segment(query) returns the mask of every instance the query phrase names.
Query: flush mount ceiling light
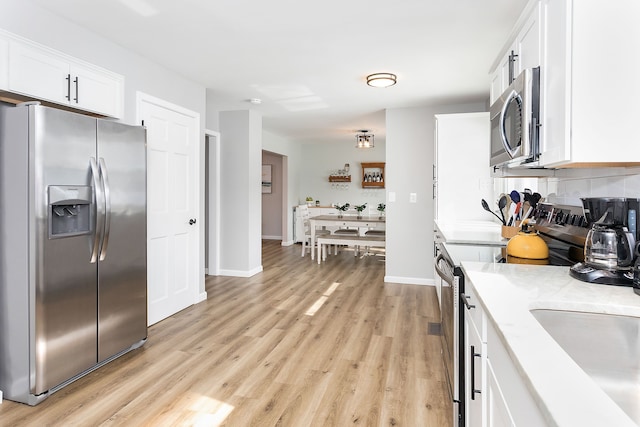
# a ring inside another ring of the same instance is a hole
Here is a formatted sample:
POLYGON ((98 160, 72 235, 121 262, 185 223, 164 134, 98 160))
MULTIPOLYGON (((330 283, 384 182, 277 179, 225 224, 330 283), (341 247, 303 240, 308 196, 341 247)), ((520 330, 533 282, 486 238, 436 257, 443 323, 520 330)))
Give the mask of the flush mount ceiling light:
POLYGON ((376 73, 367 76, 367 85, 374 87, 388 87, 396 84, 397 77, 395 74, 387 73, 376 73))
POLYGON ((368 134, 369 130, 360 130, 358 134, 356 136, 356 148, 374 148, 374 135, 372 134, 368 134))

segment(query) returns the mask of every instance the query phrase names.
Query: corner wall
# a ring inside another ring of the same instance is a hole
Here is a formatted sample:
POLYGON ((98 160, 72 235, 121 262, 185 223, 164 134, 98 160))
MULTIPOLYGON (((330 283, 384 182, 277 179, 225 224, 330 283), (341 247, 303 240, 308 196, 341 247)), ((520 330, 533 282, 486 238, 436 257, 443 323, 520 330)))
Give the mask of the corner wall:
MULTIPOLYGON (((432 195, 434 151, 434 115, 442 113, 457 113, 486 111, 486 105, 483 101, 475 103, 409 108, 387 109, 386 114, 386 144, 387 206, 386 225, 387 229, 386 268, 385 281, 390 282, 429 285, 434 284, 433 271, 433 228, 434 206, 432 195), (410 193, 416 193, 416 203, 410 203, 410 193)), ((460 149, 464 150, 465 141, 460 141, 460 149)), ((464 181, 459 186, 464 190, 464 181)))

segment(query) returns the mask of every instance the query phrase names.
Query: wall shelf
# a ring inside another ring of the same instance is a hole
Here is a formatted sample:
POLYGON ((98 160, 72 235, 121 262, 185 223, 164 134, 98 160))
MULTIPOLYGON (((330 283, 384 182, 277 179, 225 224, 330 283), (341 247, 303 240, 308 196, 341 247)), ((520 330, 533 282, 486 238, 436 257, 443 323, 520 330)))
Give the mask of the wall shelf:
POLYGON ((350 175, 346 176, 330 175, 329 178, 329 182, 351 182, 351 177, 350 175))
POLYGON ((384 173, 385 166, 385 162, 370 162, 366 163, 361 163, 362 167, 362 188, 385 188, 385 171, 384 173))

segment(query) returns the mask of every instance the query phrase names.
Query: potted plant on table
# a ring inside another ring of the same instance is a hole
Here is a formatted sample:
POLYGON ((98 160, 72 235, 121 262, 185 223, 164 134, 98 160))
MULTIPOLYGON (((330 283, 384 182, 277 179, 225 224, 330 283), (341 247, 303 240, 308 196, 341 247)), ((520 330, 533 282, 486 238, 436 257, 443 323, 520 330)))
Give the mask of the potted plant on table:
POLYGON ((313 204, 313 200, 314 200, 311 196, 307 196, 306 198, 306 202, 308 206, 312 206, 313 204))
POLYGON ((377 209, 380 213, 379 216, 380 214, 379 218, 382 219, 383 216, 385 211, 386 205, 383 203, 379 203, 377 207, 377 209))
POLYGON ((339 205, 337 204, 333 206, 338 210, 338 218, 342 218, 344 213, 350 206, 350 205, 351 204, 347 203, 343 205, 339 205))
POLYGON ((357 217, 359 219, 363 218, 362 217, 362 213, 366 207, 366 203, 362 205, 359 205, 355 206, 356 211, 358 212, 357 217))

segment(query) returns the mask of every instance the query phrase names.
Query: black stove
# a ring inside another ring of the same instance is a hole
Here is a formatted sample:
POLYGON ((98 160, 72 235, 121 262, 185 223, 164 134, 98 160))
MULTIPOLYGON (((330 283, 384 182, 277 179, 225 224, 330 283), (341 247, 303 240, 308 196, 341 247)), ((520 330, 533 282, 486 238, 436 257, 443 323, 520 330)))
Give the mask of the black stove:
POLYGON ((559 266, 571 266, 584 260, 584 248, 589 227, 581 206, 574 206, 545 203, 539 203, 536 207, 532 216, 534 227, 549 246, 549 264, 559 266))

